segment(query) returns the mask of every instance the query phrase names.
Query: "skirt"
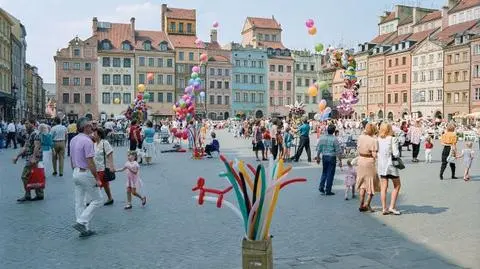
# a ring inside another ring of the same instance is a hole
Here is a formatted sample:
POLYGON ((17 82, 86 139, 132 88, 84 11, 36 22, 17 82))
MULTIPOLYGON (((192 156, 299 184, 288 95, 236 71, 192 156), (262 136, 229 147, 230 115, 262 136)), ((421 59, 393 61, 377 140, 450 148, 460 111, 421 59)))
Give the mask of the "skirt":
POLYGON ((380 190, 380 183, 376 167, 375 160, 372 158, 359 157, 358 160, 356 188, 358 190, 364 189, 368 194, 373 195, 380 190))
POLYGON ((143 144, 143 148, 145 153, 145 157, 148 158, 154 157, 155 153, 155 147, 154 143, 144 142, 143 144))

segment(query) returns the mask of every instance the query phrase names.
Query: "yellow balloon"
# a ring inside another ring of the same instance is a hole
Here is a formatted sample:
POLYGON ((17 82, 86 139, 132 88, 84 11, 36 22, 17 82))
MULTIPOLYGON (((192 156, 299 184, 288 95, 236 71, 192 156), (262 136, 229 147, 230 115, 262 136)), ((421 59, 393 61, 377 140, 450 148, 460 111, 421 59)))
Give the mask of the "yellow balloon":
POLYGON ((316 27, 312 27, 308 29, 308 33, 311 35, 315 35, 317 32, 317 28, 316 27))
POLYGON ((115 104, 119 104, 120 103, 120 99, 119 98, 115 98, 114 101, 115 104))
POLYGON ((143 93, 145 90, 145 85, 143 84, 139 84, 137 87, 138 92, 143 93))
POLYGON ((309 96, 313 97, 317 96, 318 92, 317 88, 315 86, 311 86, 308 88, 308 92, 309 96))

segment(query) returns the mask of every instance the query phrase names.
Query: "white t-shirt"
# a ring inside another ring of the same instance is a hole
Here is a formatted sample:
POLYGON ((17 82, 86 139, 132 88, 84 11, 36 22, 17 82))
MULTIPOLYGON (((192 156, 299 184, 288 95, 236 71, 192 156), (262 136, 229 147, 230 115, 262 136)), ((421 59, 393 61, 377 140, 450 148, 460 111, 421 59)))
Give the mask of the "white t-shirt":
POLYGON ((7 132, 12 133, 16 132, 15 124, 13 123, 9 123, 7 127, 7 132))
POLYGON ((95 143, 94 146, 95 154, 94 161, 98 172, 99 171, 104 171, 105 169, 105 163, 108 160, 108 155, 113 152, 113 148, 112 147, 107 140, 102 140, 99 144, 95 143), (105 162, 104 161, 104 153, 103 149, 105 148, 105 162))

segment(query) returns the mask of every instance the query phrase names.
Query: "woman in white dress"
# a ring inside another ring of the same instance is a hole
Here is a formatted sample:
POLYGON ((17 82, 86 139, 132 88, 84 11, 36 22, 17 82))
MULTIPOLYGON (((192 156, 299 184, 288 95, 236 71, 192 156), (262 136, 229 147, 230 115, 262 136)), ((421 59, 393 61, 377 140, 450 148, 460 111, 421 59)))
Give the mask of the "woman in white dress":
POLYGON ((381 198, 383 213, 383 215, 390 215, 388 214, 400 215, 400 212, 396 208, 396 201, 401 187, 399 169, 393 166, 392 157, 399 157, 398 141, 393 132, 391 124, 386 123, 382 123, 380 127, 378 141, 377 166, 378 174, 381 180, 381 198), (388 180, 392 180, 394 187, 394 189, 391 195, 390 205, 387 210, 386 203, 386 199, 388 187, 388 180))

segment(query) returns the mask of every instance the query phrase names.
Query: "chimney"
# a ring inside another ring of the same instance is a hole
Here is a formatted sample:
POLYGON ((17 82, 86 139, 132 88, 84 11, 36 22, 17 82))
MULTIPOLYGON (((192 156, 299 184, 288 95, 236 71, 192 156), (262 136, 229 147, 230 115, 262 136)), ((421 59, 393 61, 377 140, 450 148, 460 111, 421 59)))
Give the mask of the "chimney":
POLYGON ((443 6, 441 12, 442 10, 442 29, 440 30, 445 30, 449 25, 448 13, 449 7, 447 6, 443 6))
POLYGON ((415 24, 421 19, 420 16, 419 12, 418 11, 418 7, 414 7, 412 13, 413 20, 413 24, 415 24))
POLYGON ((211 29, 210 40, 211 43, 217 42, 218 41, 217 36, 217 30, 215 29, 211 29))
POLYGON ((97 31, 98 27, 98 21, 97 17, 93 17, 92 22, 92 31, 94 35, 97 31))
POLYGON ((162 27, 161 31, 165 31, 165 33, 167 29, 166 28, 166 20, 165 22, 166 18, 166 14, 167 10, 168 9, 167 4, 162 4, 161 11, 161 29, 162 27))
MULTIPOLYGON (((135 19, 133 16, 130 20, 131 26, 131 40, 134 44, 135 42, 135 19)), ((134 45, 133 43, 132 45, 134 45)))

